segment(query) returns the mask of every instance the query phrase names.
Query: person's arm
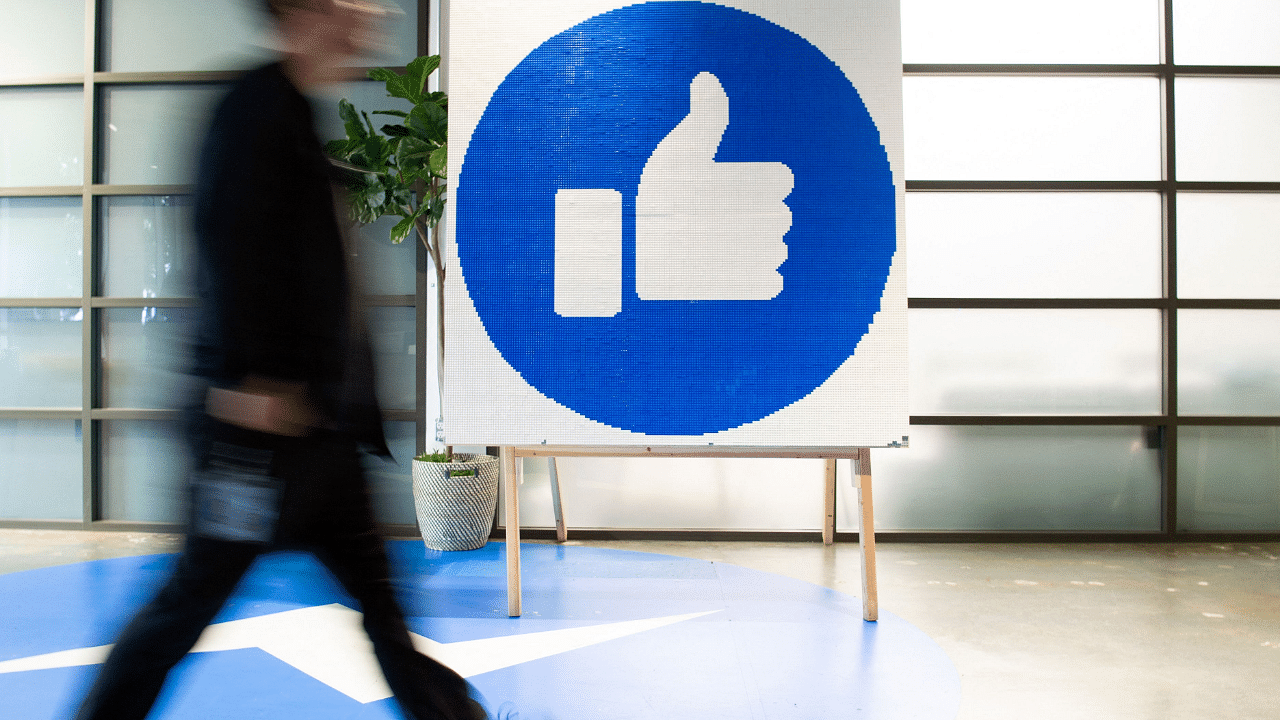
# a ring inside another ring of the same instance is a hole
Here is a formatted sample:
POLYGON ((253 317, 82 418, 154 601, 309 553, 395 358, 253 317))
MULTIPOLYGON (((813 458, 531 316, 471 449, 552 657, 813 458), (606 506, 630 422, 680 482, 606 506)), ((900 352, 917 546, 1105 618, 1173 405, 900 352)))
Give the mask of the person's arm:
POLYGON ((272 434, 298 437, 307 435, 319 424, 320 414, 311 403, 306 383, 285 381, 251 375, 235 388, 231 389, 214 387, 209 389, 206 398, 206 412, 215 419, 238 427, 272 434))

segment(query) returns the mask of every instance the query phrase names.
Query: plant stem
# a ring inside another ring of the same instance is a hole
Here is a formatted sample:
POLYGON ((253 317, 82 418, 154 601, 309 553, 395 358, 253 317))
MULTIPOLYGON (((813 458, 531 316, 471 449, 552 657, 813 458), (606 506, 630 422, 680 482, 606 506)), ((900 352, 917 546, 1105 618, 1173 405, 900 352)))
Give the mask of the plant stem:
MULTIPOLYGON (((428 252, 431 263, 434 265, 436 274, 437 324, 437 344, 436 348, 437 360, 437 380, 441 418, 444 411, 444 395, 445 327, 445 295, 444 291, 445 271, 441 258, 438 228, 430 228, 420 216, 413 221, 418 234, 428 252)), ((452 458, 452 450, 450 446, 449 454, 452 458)))

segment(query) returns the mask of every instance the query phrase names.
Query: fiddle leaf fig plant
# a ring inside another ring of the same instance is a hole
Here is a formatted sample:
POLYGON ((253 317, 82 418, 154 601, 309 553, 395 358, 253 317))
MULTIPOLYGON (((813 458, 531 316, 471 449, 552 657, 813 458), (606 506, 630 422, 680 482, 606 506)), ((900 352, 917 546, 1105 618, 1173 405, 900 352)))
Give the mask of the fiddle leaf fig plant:
POLYGON ((440 67, 440 55, 418 57, 407 65, 403 74, 384 68, 369 69, 367 77, 384 83, 388 97, 404 99, 413 107, 409 110, 359 110, 345 98, 339 101, 338 109, 347 137, 326 142, 325 150, 334 164, 349 171, 346 177, 351 220, 366 224, 388 215, 400 218, 390 231, 390 242, 398 244, 414 233, 426 250, 436 273, 437 311, 437 357, 438 385, 443 399, 444 329, 444 292, 445 270, 437 228, 444 211, 446 199, 448 101, 445 92, 429 92, 426 88, 428 77, 440 67), (374 115, 393 119, 375 130, 374 115))
POLYGON ((326 144, 325 151, 343 166, 355 172, 349 184, 352 220, 363 223, 370 223, 386 215, 401 217, 390 233, 392 243, 400 243, 415 229, 440 274, 444 271, 433 231, 443 214, 445 199, 447 159, 447 97, 445 93, 425 91, 427 79, 440 65, 440 56, 421 56, 408 64, 404 76, 385 68, 374 68, 367 73, 370 78, 384 82, 388 96, 406 100, 413 106, 411 110, 358 110, 346 99, 339 101, 339 114, 344 123, 346 137, 326 144), (376 128, 371 115, 388 116, 399 119, 376 128))

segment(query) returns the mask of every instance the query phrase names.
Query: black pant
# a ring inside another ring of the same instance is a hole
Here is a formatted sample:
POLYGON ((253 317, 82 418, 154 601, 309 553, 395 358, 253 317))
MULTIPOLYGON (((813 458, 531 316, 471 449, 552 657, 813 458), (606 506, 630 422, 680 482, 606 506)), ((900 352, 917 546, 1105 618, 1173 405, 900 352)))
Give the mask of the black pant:
POLYGON ((417 720, 484 718, 483 711, 468 697, 466 681, 449 668, 418 652, 413 646, 400 607, 393 594, 385 548, 376 530, 355 441, 329 432, 305 438, 276 438, 217 424, 207 433, 221 442, 272 450, 272 474, 285 482, 275 541, 268 544, 250 544, 189 535, 173 574, 155 598, 132 619, 113 648, 77 715, 78 720, 141 720, 148 714, 170 670, 195 644, 205 627, 212 621, 254 559, 262 553, 278 549, 310 550, 332 573, 357 602, 384 676, 407 717, 417 720))

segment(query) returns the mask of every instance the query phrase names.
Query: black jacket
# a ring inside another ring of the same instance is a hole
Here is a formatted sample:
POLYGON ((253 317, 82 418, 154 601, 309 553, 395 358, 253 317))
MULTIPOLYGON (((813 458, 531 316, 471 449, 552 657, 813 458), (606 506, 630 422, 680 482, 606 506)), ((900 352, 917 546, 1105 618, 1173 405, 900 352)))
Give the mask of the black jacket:
POLYGON ((232 387, 248 374, 305 383, 331 424, 386 453, 374 388, 372 356, 364 324, 354 310, 352 283, 334 201, 330 168, 315 132, 309 104, 276 63, 253 70, 240 78, 216 109, 199 158, 195 208, 195 229, 198 259, 196 281, 201 310, 193 349, 195 374, 215 384, 232 387))

